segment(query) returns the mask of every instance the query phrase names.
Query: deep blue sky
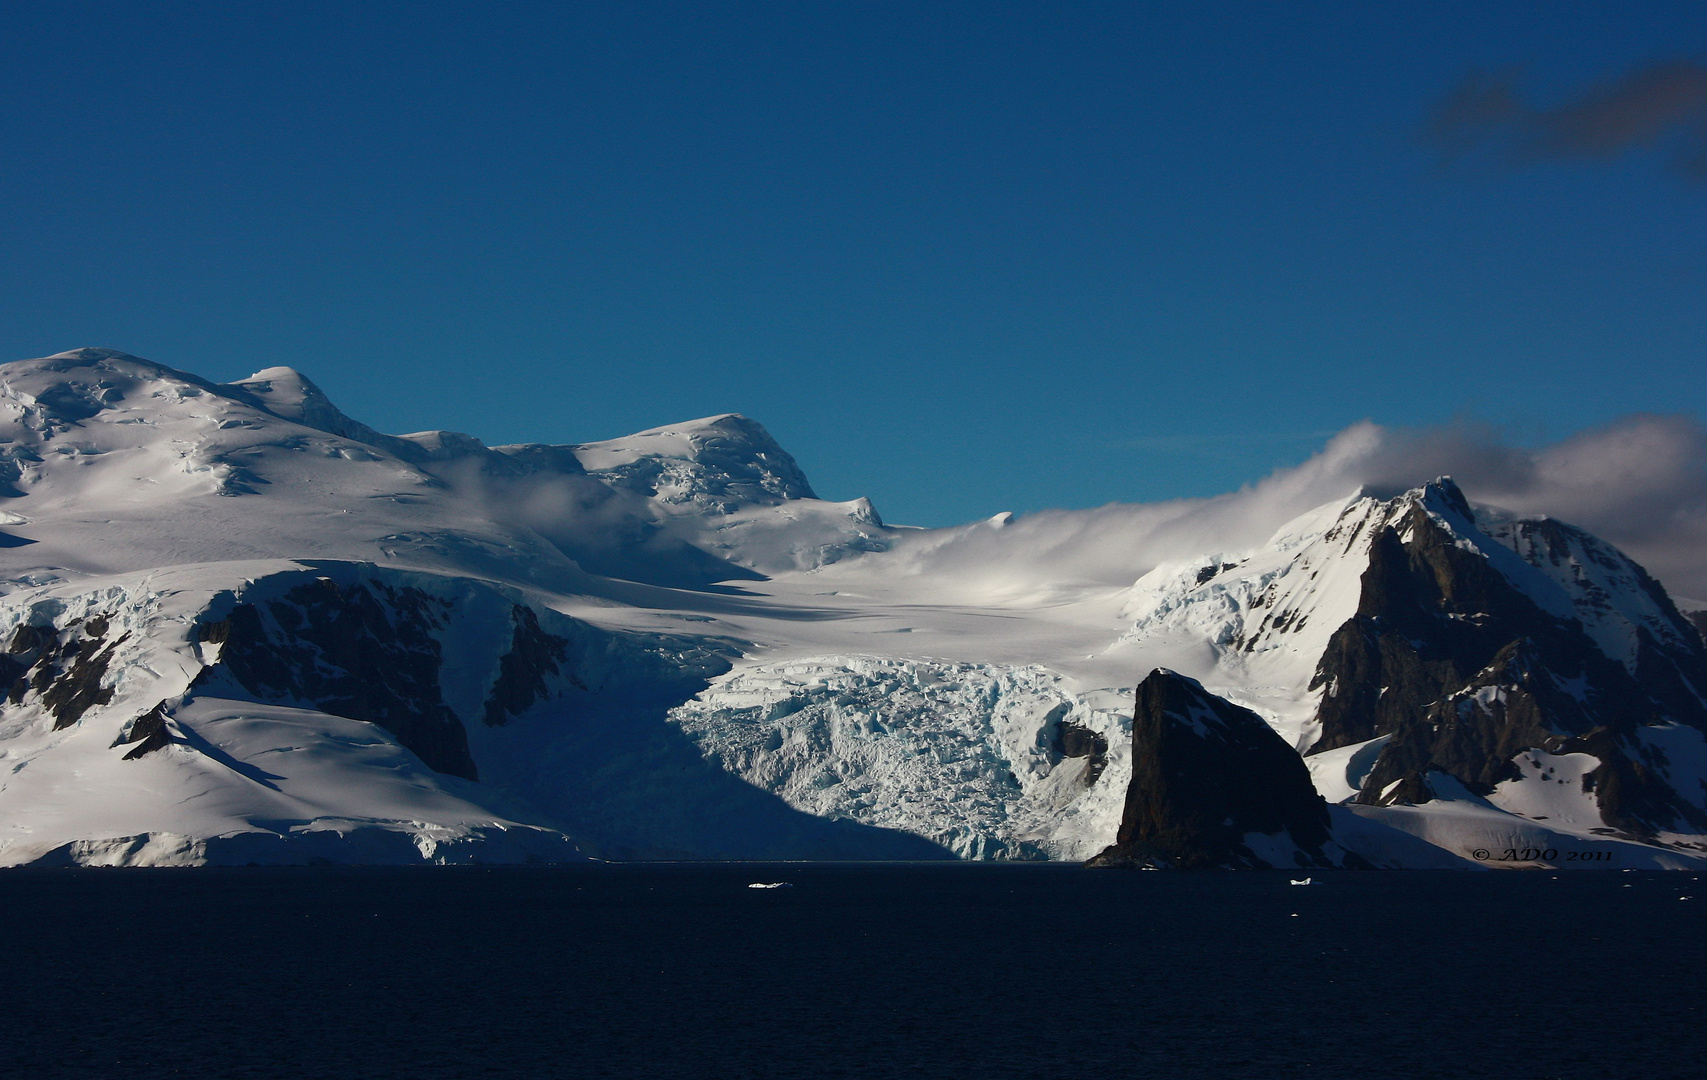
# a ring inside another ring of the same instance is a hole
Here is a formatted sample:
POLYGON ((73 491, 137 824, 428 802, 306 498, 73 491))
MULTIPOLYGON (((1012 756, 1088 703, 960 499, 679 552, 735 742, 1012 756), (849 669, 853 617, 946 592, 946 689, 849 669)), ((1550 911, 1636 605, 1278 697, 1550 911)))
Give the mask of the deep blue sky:
POLYGON ((1364 417, 1405 426, 1477 416, 1524 443, 1553 439, 1632 411, 1702 413, 1707 382, 1707 185, 1667 165, 1680 135, 1604 157, 1492 148, 1450 162, 1421 132, 1471 70, 1504 72, 1528 108, 1544 114, 1655 63, 1707 55, 1707 5, 1689 4, 854 4, 97 4, 15 1, 0 6, 0 359, 17 359, 89 344, 119 348, 221 380, 279 363, 305 370, 351 415, 389 432, 452 427, 489 441, 588 441, 713 412, 740 411, 764 421, 829 498, 870 495, 890 520, 937 525, 995 513, 1220 492, 1307 456, 1331 432, 1364 417))

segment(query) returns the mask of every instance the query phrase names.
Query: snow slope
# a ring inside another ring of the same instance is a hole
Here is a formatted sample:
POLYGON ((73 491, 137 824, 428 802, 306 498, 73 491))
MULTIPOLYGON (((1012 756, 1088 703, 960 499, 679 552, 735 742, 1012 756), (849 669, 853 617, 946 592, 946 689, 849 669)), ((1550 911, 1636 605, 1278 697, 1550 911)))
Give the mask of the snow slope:
POLYGON ((536 755, 536 744, 518 750, 508 725, 540 700, 568 704, 601 690, 636 701, 679 678, 684 697, 727 663, 700 642, 645 635, 613 636, 529 605, 515 590, 448 575, 390 571, 363 564, 268 561, 182 566, 21 590, 0 606, 0 630, 14 678, 0 730, 0 863, 50 859, 83 841, 130 845, 139 861, 437 861, 584 858, 558 829, 521 825, 493 808, 515 802, 477 782, 464 732, 492 772, 536 755), (349 679, 351 649, 364 653, 371 671, 349 679))

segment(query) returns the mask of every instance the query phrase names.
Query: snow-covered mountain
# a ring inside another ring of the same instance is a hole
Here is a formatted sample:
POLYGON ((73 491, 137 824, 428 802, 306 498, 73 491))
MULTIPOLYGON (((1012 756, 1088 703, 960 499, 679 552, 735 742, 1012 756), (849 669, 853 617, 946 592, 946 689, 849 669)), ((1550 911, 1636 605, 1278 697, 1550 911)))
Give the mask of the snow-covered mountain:
POLYGON ((1707 825, 1707 658, 1700 635, 1646 572, 1610 546, 1564 523, 1474 510, 1450 480, 1438 481, 1386 500, 1364 492, 1300 518, 1259 551, 1211 557, 1202 566, 1161 566, 1135 585, 1126 609, 1133 622, 1115 649, 1141 655, 1172 655, 1223 697, 1258 710, 1304 754, 1320 793, 1361 813, 1460 852, 1568 852, 1559 859, 1692 865, 1707 825))
POLYGON ((1383 497, 1362 491, 1297 518, 1265 543, 1167 563, 1119 586, 1079 572, 1069 541, 1037 553, 1013 544, 987 567, 1025 566, 1023 587, 1003 584, 1000 570, 942 573, 945 544, 1006 544, 1008 518, 941 532, 887 527, 867 500, 820 501, 798 464, 752 419, 724 414, 598 443, 496 446, 446 430, 386 436, 344 415, 304 375, 279 367, 224 385, 107 349, 0 366, 0 683, 0 862, 148 863, 676 858, 1088 858, 1116 840, 1134 778, 1133 684, 1159 665, 1263 719, 1302 759, 1338 830, 1386 864, 1421 865, 1487 850, 1588 852, 1584 865, 1695 866, 1707 827, 1706 667, 1700 635, 1653 580, 1614 549, 1564 524, 1470 507, 1449 481, 1383 497))

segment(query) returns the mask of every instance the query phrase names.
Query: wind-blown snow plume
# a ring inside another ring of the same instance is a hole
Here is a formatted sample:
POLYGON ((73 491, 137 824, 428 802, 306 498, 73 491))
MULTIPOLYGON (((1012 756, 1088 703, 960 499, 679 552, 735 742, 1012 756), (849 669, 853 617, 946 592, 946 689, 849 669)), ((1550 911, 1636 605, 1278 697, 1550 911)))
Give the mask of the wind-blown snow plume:
POLYGON ((1342 431, 1312 458, 1232 493, 1210 498, 1043 512, 1015 519, 1003 514, 981 523, 904 538, 896 553, 921 576, 946 577, 996 598, 1068 585, 1129 583, 1163 561, 1262 544, 1279 526, 1314 507, 1362 488, 1392 496, 1438 475, 1452 475, 1472 499, 1524 514, 1548 514, 1588 529, 1622 547, 1681 596, 1707 597, 1707 428, 1690 417, 1639 414, 1534 450, 1510 445, 1489 427, 1468 423, 1417 429, 1389 428, 1365 420, 1342 431))
POLYGON ((1615 543, 1663 580, 1674 593, 1698 597, 1707 593, 1707 467, 1707 428, 1691 417, 1636 414, 1537 449, 1520 449, 1502 443, 1491 429, 1472 426, 1413 430, 1376 429, 1378 445, 1352 469, 1366 485, 1396 489, 1414 484, 1419 473, 1453 474, 1471 499, 1527 515, 1544 514, 1576 524, 1615 543))

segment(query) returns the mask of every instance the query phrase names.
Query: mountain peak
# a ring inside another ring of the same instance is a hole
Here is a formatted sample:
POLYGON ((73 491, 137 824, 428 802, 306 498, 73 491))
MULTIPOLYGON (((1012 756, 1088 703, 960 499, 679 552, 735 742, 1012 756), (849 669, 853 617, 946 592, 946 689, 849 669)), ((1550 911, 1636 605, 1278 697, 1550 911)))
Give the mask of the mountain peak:
POLYGON ((304 375, 292 367, 281 365, 266 368, 254 373, 241 383, 250 383, 264 381, 271 382, 276 381, 280 382, 304 384, 315 392, 319 392, 317 387, 304 375))
POLYGON ((1426 507, 1437 511, 1446 510, 1466 521, 1473 520, 1474 515, 1468 500, 1462 491, 1451 477, 1442 475, 1406 495, 1415 495, 1417 501, 1426 507))
POLYGON ((399 449, 398 441, 350 418, 335 406, 321 388, 305 375, 288 366, 276 366, 263 369, 245 379, 226 384, 226 389, 233 390, 279 418, 365 444, 384 447, 395 452, 399 449))
POLYGON ((324 424, 315 421, 328 421, 335 417, 348 422, 321 389, 306 376, 288 366, 277 366, 264 369, 244 379, 227 384, 244 392, 256 399, 270 412, 282 418, 325 430, 324 424))
POLYGON ((734 412, 654 428, 616 439, 570 447, 585 469, 613 486, 663 501, 727 513, 744 504, 773 505, 789 500, 818 498, 798 465, 760 423, 734 412))

